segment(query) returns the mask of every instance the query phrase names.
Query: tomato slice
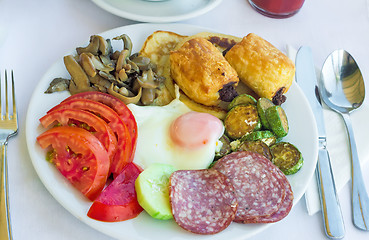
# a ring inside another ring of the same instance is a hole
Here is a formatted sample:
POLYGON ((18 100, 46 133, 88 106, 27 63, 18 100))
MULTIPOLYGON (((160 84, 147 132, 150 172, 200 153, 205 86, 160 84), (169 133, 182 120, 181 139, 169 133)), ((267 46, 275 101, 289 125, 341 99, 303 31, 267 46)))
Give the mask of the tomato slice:
POLYGON ((137 124, 134 116, 128 107, 119 99, 109 94, 95 91, 91 91, 87 92, 82 92, 77 94, 76 93, 63 101, 67 101, 73 99, 87 99, 99 102, 104 104, 108 106, 118 113, 117 114, 121 117, 123 121, 127 126, 132 140, 133 152, 135 152, 136 145, 137 139, 137 124))
POLYGON ((117 139, 113 131, 107 124, 104 120, 89 112, 84 110, 76 109, 60 109, 51 112, 47 114, 40 119, 41 124, 46 128, 50 126, 54 123, 55 124, 59 123, 63 126, 74 126, 83 128, 92 133, 98 138, 108 152, 109 158, 111 162, 115 153, 117 149, 117 139))
POLYGON ((110 161, 108 157, 107 152, 99 140, 92 134, 86 130, 80 128, 65 126, 61 126, 50 129, 36 138, 42 148, 46 148, 51 145, 54 150, 54 152, 52 160, 58 170, 70 183, 90 200, 94 200, 100 193, 104 187, 107 179, 110 165, 110 161))
POLYGON ((119 116, 114 110, 107 106, 101 103, 87 99, 71 99, 73 100, 64 101, 47 112, 49 113, 56 110, 63 109, 79 109, 88 111, 93 113, 107 122, 109 126, 114 132, 117 138, 117 149, 115 154, 110 168, 110 172, 116 177, 122 170, 125 165, 133 160, 132 154, 133 148, 130 135, 127 127, 119 116))
POLYGON ((122 221, 126 220, 131 219, 139 215, 143 210, 139 204, 137 200, 137 195, 135 189, 135 181, 142 170, 133 163, 128 163, 125 167, 121 173, 102 191, 98 198, 94 201, 89 210, 87 215, 91 218, 102 221, 109 222, 113 222, 122 221))

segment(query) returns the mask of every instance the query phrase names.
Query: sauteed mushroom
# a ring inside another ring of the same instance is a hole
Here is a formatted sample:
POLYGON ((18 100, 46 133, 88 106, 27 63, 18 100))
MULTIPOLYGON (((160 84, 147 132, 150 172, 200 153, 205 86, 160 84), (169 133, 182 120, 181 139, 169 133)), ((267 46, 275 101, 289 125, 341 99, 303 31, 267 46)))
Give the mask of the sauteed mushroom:
POLYGON ((126 33, 112 39, 123 41, 123 50, 113 52, 110 39, 105 40, 103 37, 96 35, 91 36, 88 46, 76 48, 77 56, 68 55, 64 57, 64 63, 72 79, 67 82, 67 87, 63 86, 57 86, 57 80, 53 81, 54 87, 49 86, 51 92, 52 88, 59 89, 65 89, 69 88, 70 93, 74 94, 79 92, 95 90, 103 92, 107 92, 121 99, 126 103, 131 103, 147 105, 152 104, 156 97, 160 85, 163 81, 162 77, 158 77, 155 72, 156 66, 152 64, 149 58, 142 56, 137 53, 132 54, 132 42, 126 33))
POLYGON ((142 93, 142 88, 140 88, 137 95, 132 97, 126 96, 123 95, 115 91, 114 88, 113 84, 111 84, 110 88, 107 89, 108 93, 118 98, 124 102, 125 104, 129 104, 132 103, 136 104, 140 101, 142 93))
POLYGON ((123 82, 128 80, 128 75, 127 75, 125 70, 123 69, 121 69, 118 74, 119 79, 122 81, 123 81, 123 82))
POLYGON ((148 88, 152 89, 153 88, 157 88, 159 86, 159 82, 155 80, 153 71, 150 68, 149 70, 143 71, 142 75, 137 77, 137 80, 142 87, 144 88, 148 88))
POLYGON ((131 65, 130 66, 130 70, 129 71, 130 73, 135 72, 140 72, 140 70, 136 63, 135 63, 129 59, 127 59, 127 64, 131 65))
POLYGON ((90 91, 94 90, 90 87, 90 82, 87 75, 80 65, 79 64, 74 58, 72 55, 68 55, 64 57, 64 63, 65 65, 67 70, 71 76, 71 80, 69 86, 69 91, 73 94, 74 94, 85 91, 90 91))
POLYGON ((88 76, 94 77, 97 73, 96 69, 93 63, 91 58, 85 53, 81 53, 80 56, 80 63, 83 69, 88 76))
POLYGON ((89 52, 95 55, 97 55, 99 50, 99 39, 95 36, 97 35, 93 35, 90 37, 90 41, 88 46, 84 47, 77 47, 76 50, 78 55, 84 52, 89 52))
POLYGON ((115 69, 102 63, 98 57, 90 53, 83 53, 81 54, 80 55, 80 63, 85 71, 89 76, 95 76, 97 72, 97 70, 102 71, 107 74, 108 74, 115 69))
POLYGON ((132 57, 130 60, 136 64, 140 70, 144 71, 150 69, 150 59, 146 57, 142 56, 135 56, 137 57, 132 57))
POLYGON ((69 79, 61 78, 55 78, 49 85, 48 89, 43 93, 52 93, 62 91, 68 90, 70 81, 69 79))
POLYGON ((131 40, 128 35, 124 34, 121 35, 114 38, 112 39, 115 40, 123 40, 123 48, 126 50, 128 50, 128 55, 130 56, 132 52, 132 49, 133 45, 131 40))
POLYGON ((122 53, 120 53, 116 63, 116 67, 115 68, 118 73, 122 68, 123 70, 123 66, 127 64, 127 60, 129 56, 129 51, 125 49, 120 52, 122 53))
POLYGON ((156 95, 156 90, 152 88, 144 88, 142 91, 141 101, 143 105, 149 105, 153 103, 155 99, 156 95))
POLYGON ((110 40, 106 40, 102 37, 98 35, 93 35, 99 39, 99 50, 101 54, 101 55, 105 56, 109 54, 111 50, 111 45, 110 40))
POLYGON ((93 77, 89 77, 90 81, 99 91, 103 92, 107 92, 107 89, 110 87, 111 83, 111 82, 97 74, 93 77))
POLYGON ((99 57, 101 61, 106 67, 111 67, 109 68, 115 69, 115 62, 109 57, 111 56, 107 56, 101 55, 99 57))

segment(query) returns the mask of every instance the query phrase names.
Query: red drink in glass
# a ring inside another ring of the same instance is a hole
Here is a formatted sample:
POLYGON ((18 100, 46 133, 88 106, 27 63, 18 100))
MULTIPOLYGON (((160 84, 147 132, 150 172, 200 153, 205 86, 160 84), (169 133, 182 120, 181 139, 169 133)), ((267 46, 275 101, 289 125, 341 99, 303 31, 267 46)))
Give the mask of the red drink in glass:
POLYGON ((269 17, 280 18, 284 18, 289 17, 297 13, 301 8, 304 2, 304 0, 249 0, 251 6, 255 8, 260 13, 269 17))

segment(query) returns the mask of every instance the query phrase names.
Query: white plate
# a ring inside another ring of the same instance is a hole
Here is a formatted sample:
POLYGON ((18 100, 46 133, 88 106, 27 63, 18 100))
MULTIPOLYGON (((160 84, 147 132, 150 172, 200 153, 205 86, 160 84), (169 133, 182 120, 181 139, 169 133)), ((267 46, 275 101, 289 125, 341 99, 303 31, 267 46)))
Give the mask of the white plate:
POLYGON ((142 0, 91 0, 97 5, 107 11, 118 16, 136 21, 147 22, 154 22, 158 23, 182 21, 204 14, 219 5, 222 0, 170 0, 158 2, 153 2, 142 0))
MULTIPOLYGON (((54 166, 45 160, 45 152, 36 142, 36 137, 44 131, 37 120, 44 115, 48 110, 70 95, 66 92, 50 94, 43 93, 52 79, 56 77, 69 77, 61 56, 59 61, 54 64, 45 74, 37 86, 32 96, 27 113, 26 124, 26 134, 28 149, 35 169, 41 180, 48 190, 60 204, 64 206, 71 214, 92 227, 114 238, 135 239, 162 239, 164 235, 166 239, 191 239, 195 237, 201 239, 245 239, 267 228, 270 224, 243 224, 233 223, 226 229, 218 234, 207 236, 192 234, 181 229, 173 220, 165 221, 155 220, 144 212, 135 219, 116 223, 106 223, 89 219, 86 214, 92 202, 87 200, 64 179, 54 166)), ((297 84, 293 83, 287 95, 287 101, 283 105, 289 120, 290 131, 285 140, 295 144, 301 151, 305 160, 304 165, 300 171, 294 175, 288 177, 294 192, 294 204, 299 201, 306 189, 307 185, 313 174, 316 165, 318 146, 317 130, 310 106, 297 84)), ((209 30, 189 25, 177 24, 137 24, 109 30, 100 35, 106 38, 112 38, 126 32, 132 40, 134 47, 133 51, 138 51, 148 36, 157 30, 166 30, 185 35, 191 35, 202 31, 209 30)), ((113 49, 121 49, 123 44, 119 41, 112 41, 113 49)), ((76 43, 76 47, 88 45, 88 41, 81 44, 76 43)))

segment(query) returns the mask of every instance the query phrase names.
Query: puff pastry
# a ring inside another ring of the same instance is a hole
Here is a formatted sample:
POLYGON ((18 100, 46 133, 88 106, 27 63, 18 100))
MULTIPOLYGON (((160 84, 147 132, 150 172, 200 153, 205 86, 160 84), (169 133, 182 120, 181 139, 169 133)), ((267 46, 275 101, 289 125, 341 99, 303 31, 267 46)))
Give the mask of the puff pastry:
POLYGON ((253 33, 250 33, 242 39, 242 41, 233 46, 226 54, 225 57, 232 67, 236 70, 241 81, 244 83, 261 97, 265 97, 271 100, 275 103, 279 104, 284 101, 285 97, 281 95, 287 92, 292 83, 295 71, 294 63, 285 55, 271 44, 262 38, 253 33))
POLYGON ((200 37, 190 39, 170 53, 170 64, 171 76, 181 89, 189 98, 198 103, 208 106, 217 106, 221 101, 219 91, 225 87, 229 87, 230 85, 237 86, 239 80, 237 73, 226 60, 221 53, 212 43, 205 39, 200 37))

